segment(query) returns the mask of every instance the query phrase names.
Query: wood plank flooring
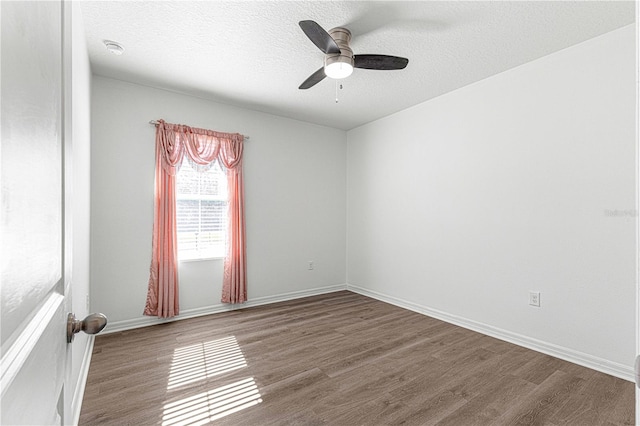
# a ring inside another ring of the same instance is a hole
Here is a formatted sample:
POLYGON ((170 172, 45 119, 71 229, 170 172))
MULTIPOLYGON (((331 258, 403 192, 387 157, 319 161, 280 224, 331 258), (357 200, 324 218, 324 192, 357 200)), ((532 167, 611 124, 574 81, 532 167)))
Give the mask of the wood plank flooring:
POLYGON ((634 423, 634 385, 629 382, 347 291, 345 291, 100 336, 96 338, 79 425, 155 425, 168 426, 212 424, 227 425, 465 425, 630 425, 634 423))

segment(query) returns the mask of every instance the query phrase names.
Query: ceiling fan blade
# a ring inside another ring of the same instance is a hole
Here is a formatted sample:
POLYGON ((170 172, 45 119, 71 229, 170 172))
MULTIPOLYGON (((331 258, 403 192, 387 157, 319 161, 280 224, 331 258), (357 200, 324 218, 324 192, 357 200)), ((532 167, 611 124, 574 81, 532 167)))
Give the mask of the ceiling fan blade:
POLYGON ((340 49, 331 36, 318 24, 314 21, 310 20, 299 21, 300 27, 307 36, 320 50, 326 54, 331 54, 340 53, 340 49))
POLYGON ((306 79, 299 87, 299 89, 307 89, 312 87, 321 81, 326 77, 326 75, 324 71, 324 67, 322 67, 319 69, 306 79))
POLYGON ((363 55, 354 55, 354 67, 356 68, 378 70, 395 70, 404 69, 408 63, 408 59, 400 57, 385 55, 370 55, 367 54, 363 55))

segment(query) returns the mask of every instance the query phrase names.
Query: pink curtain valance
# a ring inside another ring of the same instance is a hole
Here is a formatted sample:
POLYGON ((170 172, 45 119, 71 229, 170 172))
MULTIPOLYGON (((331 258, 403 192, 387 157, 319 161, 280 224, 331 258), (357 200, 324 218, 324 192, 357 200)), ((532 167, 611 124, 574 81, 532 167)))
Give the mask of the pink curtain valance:
POLYGON ((242 303, 247 300, 246 283, 246 245, 244 211, 244 193, 242 159, 244 135, 224 133, 177 124, 171 124, 159 119, 156 130, 156 162, 154 220, 152 243, 152 257, 147 297, 144 314, 163 318, 178 315, 179 311, 177 235, 176 223, 175 178, 185 154, 196 164, 206 166, 217 159, 226 170, 229 194, 228 205, 228 241, 224 267, 222 303, 242 303))
POLYGON ((224 133, 205 129, 195 128, 184 125, 167 123, 162 120, 158 120, 157 129, 157 143, 161 145, 162 166, 168 174, 175 176, 186 153, 195 164, 206 165, 219 158, 222 165, 227 169, 233 169, 239 166, 242 157, 244 136, 240 134, 224 133))

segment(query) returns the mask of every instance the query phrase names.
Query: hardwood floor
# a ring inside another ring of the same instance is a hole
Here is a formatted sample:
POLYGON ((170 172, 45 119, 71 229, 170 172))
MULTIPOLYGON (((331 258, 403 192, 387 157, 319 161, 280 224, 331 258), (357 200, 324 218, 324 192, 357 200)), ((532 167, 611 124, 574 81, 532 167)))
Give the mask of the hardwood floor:
POLYGON ((512 425, 630 425, 634 423, 634 387, 632 383, 347 291, 170 323, 96 337, 79 425, 155 425, 170 426, 203 424, 238 425, 512 425))

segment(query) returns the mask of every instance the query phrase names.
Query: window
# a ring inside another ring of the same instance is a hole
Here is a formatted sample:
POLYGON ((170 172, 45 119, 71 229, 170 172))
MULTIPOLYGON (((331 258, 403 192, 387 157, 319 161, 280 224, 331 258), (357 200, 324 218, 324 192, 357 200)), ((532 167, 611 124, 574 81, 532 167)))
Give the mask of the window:
POLYGON ((178 252, 178 260, 187 260, 225 257, 225 250, 227 227, 227 179, 225 173, 216 160, 208 170, 197 171, 192 163, 185 158, 179 171, 176 176, 176 201, 178 252))

